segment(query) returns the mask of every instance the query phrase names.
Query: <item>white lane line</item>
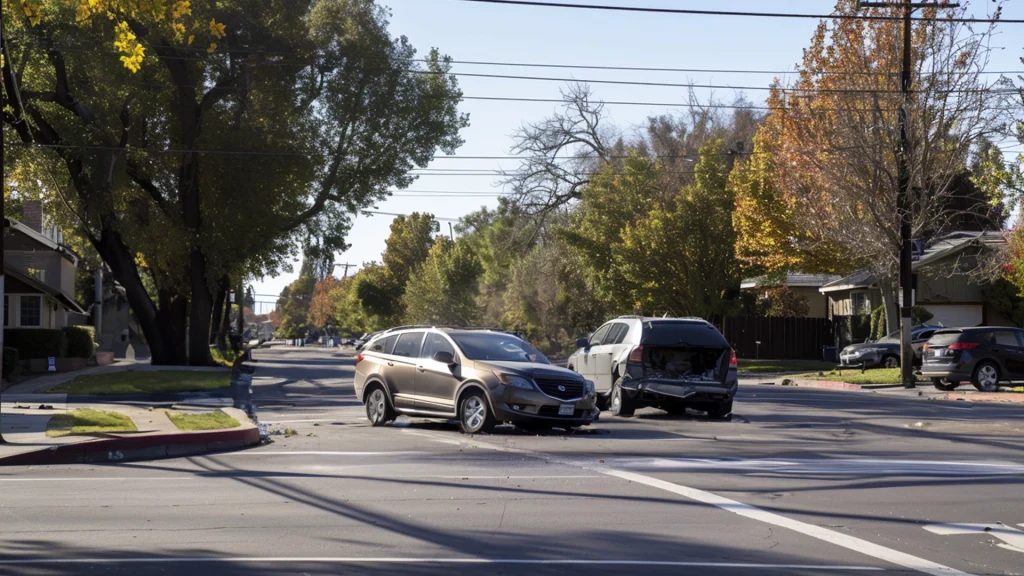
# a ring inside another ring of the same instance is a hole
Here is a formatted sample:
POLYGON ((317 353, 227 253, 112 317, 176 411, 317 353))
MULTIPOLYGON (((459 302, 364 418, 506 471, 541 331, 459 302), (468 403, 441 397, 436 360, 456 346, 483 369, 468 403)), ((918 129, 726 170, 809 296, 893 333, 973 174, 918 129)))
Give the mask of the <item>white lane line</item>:
POLYGON ((866 566, 782 564, 695 562, 628 560, 525 559, 449 558, 330 558, 246 557, 224 558, 183 557, 179 558, 114 558, 30 559, 0 560, 0 565, 94 564, 162 564, 185 563, 304 563, 327 564, 446 564, 469 565, 566 565, 593 566, 684 567, 720 568, 764 570, 868 571, 881 572, 882 568, 866 566))
POLYGON ((807 474, 837 474, 940 476, 975 476, 1024 475, 1024 465, 1004 462, 968 462, 847 458, 787 459, 687 458, 620 458, 608 460, 608 465, 619 469, 674 471, 732 471, 768 473, 807 474))
POLYGON ((405 455, 420 454, 419 452, 411 451, 389 451, 377 452, 367 451, 363 452, 351 451, 268 451, 248 450, 250 451, 235 452, 216 454, 212 456, 217 458, 226 457, 235 457, 284 456, 303 456, 316 455, 339 456, 374 456, 405 455))
POLYGON ((41 478, 37 477, 27 478, 0 478, 0 482, 48 482, 71 481, 75 482, 88 481, 169 481, 192 480, 197 478, 183 475, 179 477, 83 477, 61 478, 41 478))
MULTIPOLYGON (((845 534, 793 519, 702 490, 627 471, 596 467, 591 464, 563 459, 551 454, 516 448, 508 448, 475 440, 471 445, 481 448, 525 454, 548 461, 593 471, 660 489, 700 502, 715 506, 729 512, 751 519, 784 528, 903 567, 934 576, 973 576, 965 572, 845 534)), ((445 443, 452 443, 451 439, 435 437, 429 434, 417 433, 421 436, 445 443)))

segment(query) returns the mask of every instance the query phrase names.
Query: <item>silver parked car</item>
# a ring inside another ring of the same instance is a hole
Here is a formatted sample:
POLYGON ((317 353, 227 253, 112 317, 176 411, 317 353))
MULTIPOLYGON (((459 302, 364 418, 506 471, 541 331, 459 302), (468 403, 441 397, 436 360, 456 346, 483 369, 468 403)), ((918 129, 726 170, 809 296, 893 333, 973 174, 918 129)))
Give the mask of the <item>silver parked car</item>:
POLYGON ((486 432, 498 423, 508 422, 527 427, 554 427, 570 429, 589 424, 599 416, 593 383, 570 370, 553 366, 543 355, 517 336, 497 330, 424 327, 405 327, 384 332, 368 343, 356 358, 355 393, 365 405, 368 419, 375 426, 384 425, 400 414, 458 420, 464 433, 486 432))
POLYGON ((731 416, 733 399, 738 389, 738 380, 735 354, 723 336, 713 325, 702 319, 664 318, 648 318, 637 316, 622 316, 606 323, 589 337, 576 341, 579 348, 568 360, 567 367, 595 383, 599 406, 608 409, 616 416, 630 416, 639 407, 655 406, 674 414, 682 414, 688 408, 705 412, 714 419, 731 416))

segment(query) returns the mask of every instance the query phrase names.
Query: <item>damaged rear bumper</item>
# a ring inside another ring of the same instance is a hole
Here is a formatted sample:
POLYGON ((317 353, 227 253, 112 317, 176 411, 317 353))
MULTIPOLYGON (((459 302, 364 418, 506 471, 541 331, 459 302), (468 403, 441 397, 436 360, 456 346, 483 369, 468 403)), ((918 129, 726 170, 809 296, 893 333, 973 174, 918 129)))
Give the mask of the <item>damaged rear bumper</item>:
POLYGON ((711 402, 731 399, 736 393, 738 389, 738 381, 733 381, 722 384, 716 382, 654 378, 636 379, 626 378, 621 383, 622 390, 636 399, 646 402, 655 403, 666 400, 686 400, 698 402, 711 402))

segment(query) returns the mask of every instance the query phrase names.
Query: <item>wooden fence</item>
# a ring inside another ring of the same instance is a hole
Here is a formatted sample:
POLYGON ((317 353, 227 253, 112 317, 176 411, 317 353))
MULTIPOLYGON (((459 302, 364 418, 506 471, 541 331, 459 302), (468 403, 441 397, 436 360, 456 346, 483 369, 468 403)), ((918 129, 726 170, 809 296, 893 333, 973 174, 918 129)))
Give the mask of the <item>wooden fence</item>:
POLYGON ((809 318, 747 317, 724 317, 723 334, 740 358, 821 360, 823 356, 823 347, 836 345, 833 322, 829 319, 809 318))

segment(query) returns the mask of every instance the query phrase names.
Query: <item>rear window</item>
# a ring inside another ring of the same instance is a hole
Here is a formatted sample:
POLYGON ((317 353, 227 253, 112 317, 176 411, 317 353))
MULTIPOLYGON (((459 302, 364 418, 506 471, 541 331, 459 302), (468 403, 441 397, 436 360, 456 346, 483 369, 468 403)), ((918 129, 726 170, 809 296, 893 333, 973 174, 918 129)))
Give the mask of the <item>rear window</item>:
POLYGON ((963 335, 963 333, 959 331, 953 332, 940 332, 935 333, 928 341, 929 346, 947 346, 956 342, 958 342, 963 335))
POLYGON ((642 331, 641 344, 649 346, 712 346, 729 348, 728 343, 719 331, 711 324, 689 321, 649 321, 644 323, 642 331))

